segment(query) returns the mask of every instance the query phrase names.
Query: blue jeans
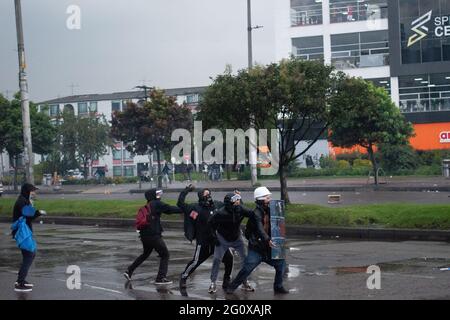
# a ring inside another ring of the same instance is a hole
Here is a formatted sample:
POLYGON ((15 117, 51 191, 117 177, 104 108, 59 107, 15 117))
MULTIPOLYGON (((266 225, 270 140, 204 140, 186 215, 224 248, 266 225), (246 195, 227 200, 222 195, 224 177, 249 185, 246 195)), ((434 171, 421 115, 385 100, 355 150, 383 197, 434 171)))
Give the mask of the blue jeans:
POLYGON ((25 250, 21 250, 23 259, 21 267, 18 274, 18 278, 17 282, 20 284, 24 282, 35 257, 35 253, 25 250))
POLYGON ((278 289, 283 287, 283 276, 286 264, 284 260, 276 260, 262 256, 261 254, 249 248, 248 254, 244 262, 244 265, 230 285, 229 288, 231 290, 235 290, 239 285, 243 283, 256 267, 263 262, 268 264, 275 268, 276 274, 275 273, 274 289, 278 289))

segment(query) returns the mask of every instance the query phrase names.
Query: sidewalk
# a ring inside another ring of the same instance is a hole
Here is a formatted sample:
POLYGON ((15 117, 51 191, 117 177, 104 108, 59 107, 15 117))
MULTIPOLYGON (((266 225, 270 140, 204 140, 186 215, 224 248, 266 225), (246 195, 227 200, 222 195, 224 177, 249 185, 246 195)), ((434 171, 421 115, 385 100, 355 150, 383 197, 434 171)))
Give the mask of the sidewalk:
MULTIPOLYGON (((367 177, 357 177, 345 178, 331 177, 309 178, 288 178, 288 191, 361 191, 368 190, 391 191, 431 191, 450 192, 450 179, 438 176, 436 177, 387 177, 386 183, 375 186, 372 181, 368 181, 367 177)), ((139 183, 133 184, 107 185, 64 185, 62 190, 56 191, 51 187, 41 186, 39 193, 48 194, 69 194, 74 193, 97 194, 132 193, 142 193, 151 188, 155 188, 156 184, 142 183, 140 190, 139 183)), ((254 191, 250 181, 228 180, 221 181, 193 181, 192 183, 198 188, 208 188, 214 191, 230 192, 237 188, 241 191, 254 191)), ((163 190, 166 192, 181 192, 189 182, 188 181, 182 182, 177 181, 167 185, 163 184, 163 190)), ((273 179, 260 179, 259 183, 269 188, 273 191, 280 191, 280 185, 279 180, 273 179)), ((5 188, 5 194, 14 194, 18 193, 5 188)))

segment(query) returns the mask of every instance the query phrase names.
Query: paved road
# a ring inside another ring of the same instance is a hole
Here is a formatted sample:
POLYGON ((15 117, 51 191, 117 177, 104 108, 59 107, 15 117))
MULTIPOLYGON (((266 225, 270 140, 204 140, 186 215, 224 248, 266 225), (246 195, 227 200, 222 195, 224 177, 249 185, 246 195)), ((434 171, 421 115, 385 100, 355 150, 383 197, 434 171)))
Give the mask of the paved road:
MULTIPOLYGON (((291 192, 289 193, 292 203, 314 204, 334 206, 327 203, 329 194, 340 194, 342 201, 337 206, 359 204, 373 204, 395 202, 409 202, 427 204, 450 204, 450 200, 449 193, 445 192, 400 192, 378 191, 344 192, 291 192)), ((97 193, 84 193, 82 194, 38 194, 39 199, 73 199, 79 200, 83 199, 100 200, 116 199, 127 200, 135 200, 144 199, 144 194, 116 193, 111 194, 97 193)), ((242 195, 245 203, 253 203, 253 192, 243 192, 242 195)), ((222 200, 227 192, 213 192, 214 199, 222 200)), ((163 196, 164 199, 177 199, 178 194, 174 193, 165 193, 163 196)), ((197 201, 196 192, 194 192, 188 196, 188 201, 197 201)), ((273 199, 280 199, 280 192, 274 192, 273 199)), ((4 197, 11 197, 16 198, 16 195, 4 195, 4 197)))
MULTIPOLYGON (((128 285, 122 275, 123 270, 140 252, 140 244, 134 230, 52 225, 35 225, 38 244, 38 253, 28 279, 36 285, 32 293, 20 294, 13 292, 13 286, 21 255, 8 235, 9 225, 0 223, 0 299, 109 299, 206 300, 220 300, 228 298, 243 300, 266 299, 450 299, 450 272, 438 270, 443 266, 450 266, 450 252, 448 243, 432 242, 368 242, 304 239, 289 239, 287 258, 290 266, 285 283, 291 294, 281 297, 273 295, 272 284, 274 271, 266 265, 260 265, 252 275, 250 280, 256 288, 255 293, 245 293, 238 290, 234 296, 226 296, 220 288, 214 296, 207 293, 211 260, 200 267, 189 282, 186 295, 182 295, 177 286, 178 276, 190 258, 194 246, 184 240, 180 231, 166 231, 165 236, 171 255, 168 277, 174 280, 174 284, 166 288, 157 288, 152 282, 156 275, 157 259, 154 254, 136 271, 134 280, 128 285), (81 290, 69 290, 66 285, 67 275, 66 270, 69 265, 78 265, 81 269, 81 290), (369 290, 366 285, 369 275, 365 273, 368 265, 378 265, 381 269, 381 290, 369 290)), ((235 272, 238 268, 236 257, 235 272)))

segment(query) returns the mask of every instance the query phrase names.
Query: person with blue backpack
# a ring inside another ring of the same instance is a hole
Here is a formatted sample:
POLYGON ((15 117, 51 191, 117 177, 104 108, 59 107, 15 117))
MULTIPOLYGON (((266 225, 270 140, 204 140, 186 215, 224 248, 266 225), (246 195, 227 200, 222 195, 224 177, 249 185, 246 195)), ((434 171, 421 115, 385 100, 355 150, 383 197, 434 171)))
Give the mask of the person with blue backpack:
POLYGON ((33 205, 33 199, 38 188, 31 184, 25 183, 21 188, 21 192, 15 203, 13 211, 13 223, 11 227, 12 231, 12 235, 21 250, 22 256, 22 263, 18 273, 18 277, 14 287, 14 290, 18 292, 31 292, 34 285, 25 281, 36 254, 36 242, 33 237, 33 232, 32 221, 38 217, 45 214, 45 211, 41 210, 36 210, 33 205))

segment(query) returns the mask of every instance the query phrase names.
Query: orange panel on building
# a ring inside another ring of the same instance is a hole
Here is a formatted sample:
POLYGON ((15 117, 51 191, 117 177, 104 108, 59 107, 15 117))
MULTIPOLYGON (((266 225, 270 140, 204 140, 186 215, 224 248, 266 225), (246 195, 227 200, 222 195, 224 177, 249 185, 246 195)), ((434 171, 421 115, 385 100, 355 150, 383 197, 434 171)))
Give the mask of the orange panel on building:
POLYGON ((418 124, 414 124, 414 129, 416 136, 410 139, 410 142, 413 148, 417 150, 423 150, 446 149, 450 149, 450 121, 445 123, 438 123, 418 124))

